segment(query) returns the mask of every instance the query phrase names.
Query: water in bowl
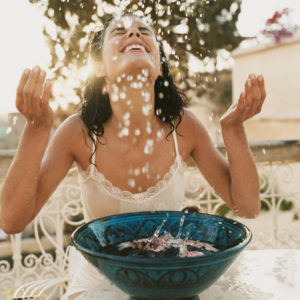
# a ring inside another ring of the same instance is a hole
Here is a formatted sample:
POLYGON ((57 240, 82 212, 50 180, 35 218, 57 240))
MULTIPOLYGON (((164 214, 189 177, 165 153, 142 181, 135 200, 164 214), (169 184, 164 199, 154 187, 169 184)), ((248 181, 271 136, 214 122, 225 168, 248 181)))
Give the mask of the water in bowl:
POLYGON ((103 253, 120 256, 140 258, 151 258, 184 257, 195 257, 220 251, 214 245, 208 242, 196 240, 192 240, 188 238, 189 232, 182 239, 181 236, 182 228, 184 223, 185 215, 183 215, 180 220, 180 224, 178 232, 174 238, 168 231, 164 231, 162 235, 159 234, 167 220, 167 218, 159 225, 152 236, 124 242, 117 244, 107 246, 102 248, 101 251, 103 253))

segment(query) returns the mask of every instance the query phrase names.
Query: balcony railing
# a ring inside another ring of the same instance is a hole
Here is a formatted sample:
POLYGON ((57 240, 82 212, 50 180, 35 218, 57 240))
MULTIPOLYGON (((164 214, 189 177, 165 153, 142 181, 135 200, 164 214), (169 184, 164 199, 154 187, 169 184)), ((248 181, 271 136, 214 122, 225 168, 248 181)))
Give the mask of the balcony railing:
MULTIPOLYGON (((34 237, 30 239, 21 238, 23 234, 10 235, 7 241, 0 242, 0 299, 9 299, 15 290, 22 286, 18 292, 18 297, 39 295, 39 299, 60 299, 68 279, 67 265, 68 261, 68 251, 66 246, 70 243, 68 231, 70 232, 83 223, 79 188, 76 182, 77 178, 75 169, 72 169, 31 225, 34 237)), ((284 248, 300 248, 300 188, 299 184, 300 172, 300 141, 269 141, 249 143, 260 173, 261 198, 264 209, 256 219, 243 219, 239 218, 226 208, 223 200, 219 198, 205 181, 191 160, 186 166, 186 196, 184 206, 195 206, 202 212, 214 214, 222 214, 248 225, 253 233, 253 241, 249 244, 249 249, 284 248)), ((219 150, 226 156, 223 145, 218 145, 219 150)), ((1 153, 7 158, 14 153, 1 153)))

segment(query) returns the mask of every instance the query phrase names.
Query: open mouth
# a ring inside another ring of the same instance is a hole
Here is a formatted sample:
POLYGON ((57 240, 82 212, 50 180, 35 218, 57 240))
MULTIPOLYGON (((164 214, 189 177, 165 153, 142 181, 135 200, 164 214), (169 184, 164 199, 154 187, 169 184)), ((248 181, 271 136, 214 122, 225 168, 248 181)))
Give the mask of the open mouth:
POLYGON ((130 45, 129 45, 124 48, 123 48, 121 52, 125 53, 128 52, 142 52, 147 53, 151 52, 147 48, 142 45, 136 44, 132 44, 130 45))

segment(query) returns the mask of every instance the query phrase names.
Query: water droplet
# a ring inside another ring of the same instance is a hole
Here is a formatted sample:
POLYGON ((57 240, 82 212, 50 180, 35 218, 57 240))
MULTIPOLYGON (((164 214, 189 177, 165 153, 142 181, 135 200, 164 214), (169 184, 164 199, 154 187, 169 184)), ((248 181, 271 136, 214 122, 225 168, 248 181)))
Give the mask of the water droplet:
POLYGON ((123 22, 124 22, 124 26, 126 29, 130 28, 131 24, 132 26, 133 19, 130 17, 124 17, 123 22))
POLYGON ((161 108, 157 108, 159 109, 156 109, 156 115, 159 116, 160 116, 162 112, 161 108))
POLYGON ((121 92, 120 94, 120 98, 123 99, 127 98, 126 97, 126 93, 125 92, 121 92))
POLYGON ((175 239, 179 239, 181 235, 182 228, 184 223, 185 217, 185 215, 183 215, 180 220, 179 229, 179 230, 175 238, 175 239))
POLYGON ((150 100, 150 93, 148 92, 142 91, 142 95, 144 98, 145 102, 149 102, 150 100))
POLYGON ((139 136, 141 133, 140 129, 135 129, 134 134, 135 136, 139 136))
POLYGON ((157 139, 158 141, 162 140, 164 131, 163 129, 159 130, 157 132, 157 139))
POLYGON ((128 181, 128 185, 132 188, 136 187, 135 186, 135 180, 133 179, 129 179, 128 181))
POLYGON ((144 174, 148 173, 149 169, 149 164, 148 161, 144 167, 142 167, 142 173, 144 174))
POLYGON ((150 135, 152 133, 151 124, 149 121, 147 123, 146 132, 150 135))
POLYGON ((134 175, 137 176, 140 174, 140 169, 138 168, 137 167, 134 171, 134 175))
POLYGON ((129 134, 129 129, 127 127, 123 127, 119 133, 118 136, 121 138, 125 136, 128 136, 129 134))
POLYGON ((164 95, 161 91, 158 96, 159 96, 160 99, 163 99, 164 97, 164 95))
POLYGON ((113 61, 117 60, 118 57, 117 56, 113 56, 112 59, 113 61))
POLYGON ((13 116, 12 121, 13 121, 13 125, 16 125, 17 119, 18 121, 18 116, 13 116))
POLYGON ((112 98, 111 98, 113 102, 117 102, 119 99, 119 97, 117 93, 112 93, 112 98))
POLYGON ((151 154, 153 151, 153 147, 154 143, 153 139, 147 139, 146 144, 144 148, 144 153, 147 154, 151 154))
POLYGON ((142 71, 141 71, 144 76, 147 77, 149 76, 149 72, 148 69, 142 69, 142 71))
POLYGON ((142 110, 143 114, 147 116, 149 115, 152 108, 152 105, 150 104, 146 104, 148 105, 143 105, 142 110))
POLYGON ((133 76, 132 75, 128 75, 127 77, 127 81, 132 81, 133 80, 133 76))
POLYGON ((264 147, 262 150, 262 152, 265 156, 266 155, 266 151, 264 147))
POLYGON ((127 112, 123 115, 123 119, 126 120, 128 120, 130 118, 130 114, 131 113, 127 112))
POLYGON ((10 134, 12 130, 12 127, 8 127, 6 130, 6 134, 10 134))
POLYGON ((167 87, 169 86, 169 83, 166 79, 164 82, 164 86, 167 87))
POLYGON ((139 89, 143 87, 141 86, 143 86, 141 82, 132 82, 131 85, 131 87, 135 89, 139 89))

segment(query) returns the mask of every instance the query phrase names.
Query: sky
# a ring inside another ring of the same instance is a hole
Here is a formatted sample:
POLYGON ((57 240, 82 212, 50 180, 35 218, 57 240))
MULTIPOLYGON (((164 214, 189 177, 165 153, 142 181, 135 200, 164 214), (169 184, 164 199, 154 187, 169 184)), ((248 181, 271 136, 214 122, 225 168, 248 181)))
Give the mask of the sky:
MULTIPOLYGON (((0 75, 1 89, 0 114, 4 114, 17 111, 14 104, 17 85, 22 72, 26 68, 31 68, 35 65, 39 65, 45 69, 50 60, 50 54, 44 42, 42 31, 42 26, 43 18, 40 11, 26 0, 9 0, 2 4, 0 12, 1 43, 0 52, 0 75)), ((300 0, 242 0, 242 9, 237 26, 239 31, 242 36, 254 36, 262 29, 267 18, 270 18, 276 10, 288 7, 292 9, 291 16, 294 20, 300 20, 300 0)))

